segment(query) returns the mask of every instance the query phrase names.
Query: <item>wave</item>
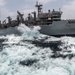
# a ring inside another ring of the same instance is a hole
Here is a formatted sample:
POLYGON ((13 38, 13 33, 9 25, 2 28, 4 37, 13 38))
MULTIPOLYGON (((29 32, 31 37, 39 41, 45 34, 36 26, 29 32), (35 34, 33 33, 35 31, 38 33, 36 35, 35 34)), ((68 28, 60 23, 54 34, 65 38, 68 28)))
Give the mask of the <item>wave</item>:
POLYGON ((68 37, 66 36, 58 38, 42 34, 38 31, 41 28, 39 27, 30 27, 30 28, 22 24, 16 28, 20 33, 21 31, 21 35, 11 34, 9 36, 9 34, 5 36, 0 36, 0 47, 1 45, 0 50, 1 50, 0 55, 0 75, 41 75, 39 74, 46 75, 74 75, 75 73, 75 56, 74 58, 75 52, 75 38, 73 37, 68 37), (37 41, 44 40, 41 42, 46 43, 48 43, 53 44, 48 47, 43 47, 37 46, 31 42, 29 41, 25 41, 27 40, 34 40, 32 41, 37 40, 37 41), (52 52, 54 51, 53 50, 55 50, 57 55, 56 56, 59 54, 64 55, 62 56, 68 55, 64 58, 63 58, 60 56, 55 58, 51 57, 56 54, 52 52), (56 50, 56 47, 62 50, 59 50, 61 51, 56 50), (71 54, 72 55, 74 56, 71 58, 69 58, 71 54), (62 42, 59 44, 59 46, 57 41, 58 41, 62 42))

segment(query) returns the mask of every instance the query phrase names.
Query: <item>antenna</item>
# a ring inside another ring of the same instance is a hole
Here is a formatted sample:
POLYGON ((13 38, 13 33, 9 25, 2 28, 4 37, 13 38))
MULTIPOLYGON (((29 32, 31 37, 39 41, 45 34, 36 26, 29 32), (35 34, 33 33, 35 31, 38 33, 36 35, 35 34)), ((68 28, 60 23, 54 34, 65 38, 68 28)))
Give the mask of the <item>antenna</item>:
POLYGON ((1 19, 1 10, 0 12, 0 21, 1 19))
POLYGON ((61 8, 59 8, 59 11, 62 15, 63 11, 62 13, 61 8))
POLYGON ((1 10, 0 12, 0 26, 1 24, 1 10))

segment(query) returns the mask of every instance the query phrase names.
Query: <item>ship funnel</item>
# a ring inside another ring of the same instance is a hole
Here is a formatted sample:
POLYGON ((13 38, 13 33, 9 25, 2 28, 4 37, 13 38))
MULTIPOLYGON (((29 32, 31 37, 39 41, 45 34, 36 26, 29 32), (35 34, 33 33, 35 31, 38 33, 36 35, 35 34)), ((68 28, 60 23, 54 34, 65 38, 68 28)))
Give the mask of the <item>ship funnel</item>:
POLYGON ((31 13, 34 15, 34 21, 36 21, 36 12, 35 11, 31 13))
POLYGON ((52 11, 48 10, 48 14, 49 13, 52 11))
POLYGON ((8 23, 11 24, 11 22, 12 18, 10 16, 6 17, 8 18, 8 23))

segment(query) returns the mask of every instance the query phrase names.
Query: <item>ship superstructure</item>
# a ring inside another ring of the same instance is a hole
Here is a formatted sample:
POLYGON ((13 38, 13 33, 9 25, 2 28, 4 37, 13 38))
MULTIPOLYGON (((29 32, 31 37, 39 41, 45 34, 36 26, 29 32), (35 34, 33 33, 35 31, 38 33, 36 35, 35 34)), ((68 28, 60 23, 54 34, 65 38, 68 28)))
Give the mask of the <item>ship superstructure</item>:
POLYGON ((51 10, 48 10, 48 12, 45 13, 43 13, 43 11, 42 11, 42 7, 44 5, 40 4, 37 1, 35 7, 37 7, 37 10, 38 12, 37 13, 34 11, 34 12, 32 12, 32 14, 31 14, 30 13, 28 14, 28 20, 25 21, 26 22, 26 24, 30 24, 30 25, 33 24, 33 25, 49 25, 49 24, 52 24, 53 21, 60 21, 61 19, 62 12, 59 8, 59 11, 56 11, 54 9, 52 11, 51 10), (32 18, 32 14, 34 15, 32 18), (37 14, 37 15, 36 14, 37 14))

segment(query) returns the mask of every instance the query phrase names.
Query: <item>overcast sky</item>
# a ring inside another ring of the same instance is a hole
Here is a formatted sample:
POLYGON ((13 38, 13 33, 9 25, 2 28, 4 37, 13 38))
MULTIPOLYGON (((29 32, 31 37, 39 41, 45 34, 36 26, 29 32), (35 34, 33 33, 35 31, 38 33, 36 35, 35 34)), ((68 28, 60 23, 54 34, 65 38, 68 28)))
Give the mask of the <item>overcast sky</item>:
POLYGON ((18 10, 26 15, 24 16, 27 16, 27 13, 31 12, 35 10, 36 10, 35 6, 34 6, 36 2, 36 1, 40 1, 38 2, 43 4, 43 11, 46 12, 47 12, 48 8, 49 9, 53 10, 51 9, 59 10, 60 7, 63 12, 62 17, 62 18, 67 19, 75 19, 75 0, 0 0, 0 19, 7 19, 5 18, 9 15, 13 17, 17 14, 16 11, 18 10))

